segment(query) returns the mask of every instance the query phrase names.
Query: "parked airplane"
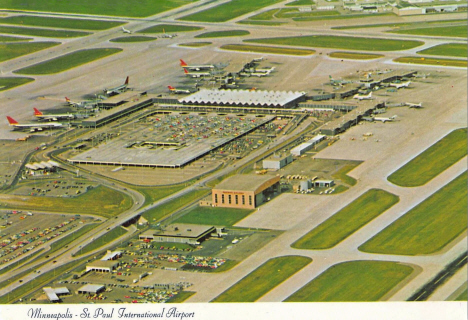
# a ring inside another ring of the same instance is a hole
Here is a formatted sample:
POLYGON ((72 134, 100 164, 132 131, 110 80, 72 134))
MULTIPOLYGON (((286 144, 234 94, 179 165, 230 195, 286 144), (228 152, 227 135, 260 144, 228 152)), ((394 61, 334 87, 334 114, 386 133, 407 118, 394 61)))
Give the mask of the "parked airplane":
POLYGON ((254 72, 250 73, 250 77, 251 76, 263 77, 266 76, 270 74, 270 72, 254 72))
POLYGON ((122 26, 121 28, 124 34, 125 33, 131 34, 132 32, 131 31, 126 29, 122 26))
POLYGON ((344 80, 339 80, 333 79, 331 75, 329 75, 330 83, 332 85, 340 85, 345 84, 352 83, 352 81, 344 80))
POLYGON ((384 123, 386 122, 390 122, 395 120, 397 116, 395 114, 394 116, 387 118, 389 117, 374 117, 374 121, 380 121, 384 123))
POLYGON ((184 73, 188 76, 195 78, 198 78, 206 76, 210 76, 212 75, 211 73, 207 71, 208 72, 189 72, 185 67, 184 69, 184 73))
POLYGON ((200 71, 201 70, 214 69, 215 67, 216 66, 207 64, 193 65, 188 65, 184 60, 180 59, 180 66, 185 69, 190 70, 200 71))
POLYGON ((402 88, 409 87, 409 86, 411 83, 411 81, 406 81, 408 82, 394 83, 390 83, 389 86, 392 87, 396 87, 398 89, 402 88))
POLYGON ((124 84, 116 87, 114 88, 108 89, 104 89, 105 94, 108 95, 113 95, 118 94, 125 91, 127 89, 129 82, 129 77, 128 75, 124 84))
POLYGON ((354 99, 363 100, 371 100, 372 98, 372 92, 368 92, 370 93, 367 95, 363 95, 357 94, 353 97, 354 99))
POLYGON ((89 100, 78 102, 71 101, 68 97, 65 97, 65 99, 68 104, 68 105, 79 108, 91 109, 91 108, 95 107, 100 100, 89 100))
POLYGON ((267 68, 257 68, 256 67, 255 72, 259 72, 270 73, 275 70, 275 67, 271 67, 267 68))
POLYGON ((34 114, 39 120, 43 120, 56 121, 60 119, 70 119, 70 120, 75 118, 75 115, 73 114, 68 113, 64 114, 43 114, 42 112, 35 108, 33 108, 34 110, 34 114))
POLYGON ((169 89, 171 93, 180 94, 189 94, 192 93, 188 90, 180 89, 175 88, 171 86, 168 86, 168 90, 169 89))
POLYGON ((9 116, 7 116, 7 119, 9 123, 9 125, 13 127, 13 129, 20 129, 20 130, 24 129, 28 129, 31 131, 29 132, 41 131, 44 129, 58 128, 63 127, 63 124, 57 122, 39 123, 25 123, 21 124, 9 116))
POLYGON ((421 102, 418 104, 406 102, 406 103, 404 104, 410 108, 422 108, 422 104, 421 102))

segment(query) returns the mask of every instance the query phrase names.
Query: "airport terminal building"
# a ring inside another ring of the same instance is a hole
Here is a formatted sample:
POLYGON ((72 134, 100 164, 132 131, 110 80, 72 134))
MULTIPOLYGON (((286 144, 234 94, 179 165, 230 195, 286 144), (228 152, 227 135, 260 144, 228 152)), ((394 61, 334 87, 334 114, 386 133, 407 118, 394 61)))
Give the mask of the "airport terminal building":
POLYGON ((244 107, 251 107, 280 108, 294 108, 301 102, 305 100, 305 92, 298 92, 251 90, 232 90, 202 89, 197 92, 181 99, 178 101, 186 105, 208 105, 221 106, 244 107))
POLYGON ((280 178, 279 176, 251 175, 235 175, 223 181, 212 190, 212 205, 216 207, 236 208, 247 209, 254 209, 263 203, 268 200, 269 196, 278 191, 280 178))

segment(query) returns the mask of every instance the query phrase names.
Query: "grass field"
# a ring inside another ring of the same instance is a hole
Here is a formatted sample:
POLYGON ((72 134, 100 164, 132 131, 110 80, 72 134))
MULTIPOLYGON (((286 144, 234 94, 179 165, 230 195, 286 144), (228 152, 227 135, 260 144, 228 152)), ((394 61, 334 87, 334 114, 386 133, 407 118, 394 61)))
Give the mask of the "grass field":
POLYGON ((249 17, 249 19, 254 20, 263 20, 282 19, 301 18, 314 17, 327 16, 331 16, 340 15, 339 11, 322 11, 302 12, 297 8, 285 8, 281 9, 274 9, 263 12, 253 16, 249 17))
POLYGON ((287 6, 295 6, 310 5, 315 4, 315 1, 311 0, 298 0, 284 4, 287 6))
POLYGON ((275 26, 279 26, 285 24, 285 22, 269 21, 265 21, 257 20, 259 21, 253 20, 243 20, 235 23, 243 24, 258 25, 275 26))
POLYGON ((326 36, 319 35, 315 36, 284 37, 243 40, 246 42, 250 42, 266 44, 285 45, 294 46, 315 47, 332 48, 357 50, 378 51, 387 51, 404 50, 416 47, 424 44, 421 41, 397 40, 374 38, 351 37, 339 36, 326 36))
POLYGON ((127 233, 127 231, 121 227, 116 227, 103 235, 95 239, 89 244, 81 248, 81 250, 76 253, 75 256, 77 256, 82 255, 95 250, 111 242, 127 233))
POLYGON ((79 196, 71 198, 45 197, 6 195, 0 195, 0 203, 2 203, 4 208, 19 210, 32 210, 50 212, 93 214, 107 217, 111 217, 129 209, 132 205, 132 201, 130 197, 125 194, 103 186, 99 186, 79 196))
POLYGON ((467 30, 467 26, 466 25, 462 26, 457 26, 435 27, 421 28, 401 30, 388 31, 392 33, 405 34, 419 35, 428 36, 432 36, 455 37, 459 37, 466 38, 468 35, 467 30))
POLYGON ((276 3, 281 2, 281 0, 232 0, 232 1, 222 4, 206 10, 182 17, 180 20, 196 21, 207 22, 225 22, 240 16, 248 13, 276 3))
POLYGON ((466 290, 465 290, 457 297, 456 297, 455 301, 467 301, 468 299, 468 291, 466 290))
POLYGON ((241 220, 253 212, 252 210, 244 209, 227 208, 211 207, 197 207, 175 221, 178 223, 201 224, 213 225, 226 226, 231 226, 237 222, 241 220))
POLYGON ((466 58, 468 54, 467 46, 465 44, 455 43, 451 43, 449 44, 445 44, 437 45, 433 47, 420 51, 416 52, 419 54, 437 55, 446 56, 462 57, 466 58))
POLYGON ((137 31, 137 33, 159 33, 170 32, 168 33, 177 32, 185 32, 196 31, 204 29, 203 27, 191 26, 178 25, 164 24, 160 24, 141 30, 137 31))
POLYGON ((59 73, 76 67, 108 56, 123 51, 122 49, 116 48, 100 48, 98 49, 88 49, 76 51, 71 53, 24 68, 14 71, 14 73, 20 74, 39 75, 59 73))
POLYGON ((383 57, 383 55, 365 53, 361 53, 343 52, 333 52, 329 54, 330 57, 340 59, 364 60, 376 59, 379 58, 383 57))
POLYGON ((190 42, 188 43, 183 43, 179 44, 179 46, 188 47, 200 47, 207 46, 212 44, 212 42, 190 42))
POLYGON ((31 38, 22 37, 6 36, 0 36, 0 42, 12 42, 29 41, 33 39, 31 38))
POLYGON ((330 15, 302 17, 295 17, 294 16, 293 21, 300 22, 310 21, 329 20, 338 20, 359 19, 364 19, 368 18, 370 20, 374 20, 380 18, 378 17, 386 16, 390 16, 390 15, 394 16, 396 14, 390 13, 375 13, 371 15, 369 14, 352 14, 334 15, 330 15))
POLYGON ((461 67, 466 68, 467 66, 467 61, 465 60, 444 59, 427 57, 411 57, 407 56, 409 57, 402 57, 394 59, 393 61, 401 63, 412 64, 431 65, 444 66, 461 67))
POLYGON ((414 26, 430 24, 440 24, 455 23, 459 23, 461 22, 466 23, 466 19, 459 19, 457 20, 444 20, 432 21, 416 22, 394 23, 372 24, 364 25, 342 26, 336 27, 332 27, 332 29, 347 29, 368 28, 376 28, 380 27, 397 28, 401 27, 414 26))
POLYGON ((154 37, 142 36, 129 36, 127 37, 120 37, 112 39, 109 41, 112 42, 124 43, 131 42, 139 42, 152 41, 158 39, 154 37))
POLYGON ((163 12, 193 2, 192 0, 141 0, 137 1, 117 0, 102 0, 96 1, 92 0, 72 1, 44 0, 43 1, 29 0, 15 1, 9 0, 0 0, 0 8, 5 9, 51 12, 59 12, 83 14, 103 15, 114 16, 144 17, 163 12))
POLYGON ((392 194, 380 189, 371 189, 342 209, 298 240, 291 245, 293 248, 314 250, 331 248, 355 232, 398 202, 399 198, 392 194))
POLYGON ((185 188, 185 185, 179 184, 177 185, 168 186, 160 187, 140 187, 132 186, 131 188, 141 193, 145 196, 145 201, 144 205, 146 205, 152 203, 156 201, 164 198, 185 188))
POLYGON ((430 147, 393 173, 388 177, 388 181, 399 186, 406 187, 414 187, 424 185, 445 170, 467 155, 466 144, 467 146, 467 129, 464 128, 453 131, 438 141, 430 147))
POLYGON ((284 256, 270 259, 224 292, 213 300, 211 302, 254 302, 271 290, 289 278, 310 263, 312 259, 300 256, 284 256))
POLYGON ((0 33, 1 33, 32 36, 52 38, 68 38, 81 37, 86 36, 92 33, 87 32, 59 30, 34 28, 22 27, 0 26, 0 33))
POLYGON ((208 194, 208 190, 203 189, 201 190, 195 190, 181 197, 172 200, 162 205, 144 212, 143 216, 151 223, 155 222, 180 209, 186 206, 207 194, 208 194))
POLYGON ((337 264, 331 267, 311 281, 285 300, 288 302, 364 302, 377 301, 412 273, 413 269, 411 267, 394 262, 378 261, 354 261, 337 264))
POLYGON ((33 78, 21 77, 0 77, 0 91, 6 90, 34 81, 34 79, 33 78))
POLYGON ((58 18, 52 17, 47 17, 31 16, 22 15, 18 16, 12 16, 0 19, 0 24, 8 24, 19 25, 34 26, 56 28, 72 29, 87 30, 104 30, 108 29, 124 24, 124 22, 118 21, 105 21, 101 20, 79 19, 58 18))
POLYGON ((354 162, 356 163, 346 165, 339 169, 339 170, 332 174, 332 178, 336 180, 339 180, 344 183, 348 185, 353 186, 357 183, 356 179, 352 178, 346 174, 355 168, 361 163, 359 162, 354 162))
POLYGON ((280 47, 263 46, 251 45, 227 44, 229 45, 223 45, 219 48, 226 50, 262 53, 274 54, 289 55, 297 55, 301 56, 314 54, 315 50, 299 49, 280 47))
POLYGON ((15 58, 21 56, 52 47, 61 44, 57 42, 22 42, 20 43, 0 44, 0 62, 15 58))
POLYGON ((179 303, 183 302, 193 295, 195 294, 195 292, 189 291, 182 291, 173 297, 168 301, 165 303, 179 303))
POLYGON ((249 31, 245 30, 231 30, 227 31, 220 31, 208 32, 197 35, 195 38, 215 38, 224 37, 243 36, 248 35, 251 33, 249 31))
POLYGON ((467 197, 467 173, 465 172, 405 214, 371 239, 358 248, 362 251, 376 253, 408 255, 430 254, 440 250, 459 235, 467 230, 468 217, 466 213, 466 209, 468 204, 467 197))

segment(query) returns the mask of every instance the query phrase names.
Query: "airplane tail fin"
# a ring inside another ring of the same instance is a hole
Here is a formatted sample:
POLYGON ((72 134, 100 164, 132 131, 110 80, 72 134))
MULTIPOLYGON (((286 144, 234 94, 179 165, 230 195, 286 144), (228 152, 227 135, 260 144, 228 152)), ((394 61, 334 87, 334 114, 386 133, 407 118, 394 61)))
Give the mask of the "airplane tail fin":
POLYGON ((168 86, 168 89, 172 91, 173 90, 175 90, 175 88, 171 86, 168 86))
POLYGON ((67 97, 65 97, 66 102, 70 102, 71 100, 67 97))
POLYGON ((34 115, 36 116, 40 116, 44 114, 37 109, 38 108, 33 108, 34 110, 34 115))
POLYGON ((126 80, 124 84, 127 85, 129 84, 129 75, 128 77, 127 75, 126 80))
POLYGON ((187 64, 184 60, 180 59, 180 65, 183 67, 187 66, 187 64))
POLYGON ((7 119, 10 125, 14 125, 18 124, 18 122, 9 116, 7 116, 7 119))
POLYGON ((184 68, 184 72, 185 74, 189 74, 188 70, 184 68))

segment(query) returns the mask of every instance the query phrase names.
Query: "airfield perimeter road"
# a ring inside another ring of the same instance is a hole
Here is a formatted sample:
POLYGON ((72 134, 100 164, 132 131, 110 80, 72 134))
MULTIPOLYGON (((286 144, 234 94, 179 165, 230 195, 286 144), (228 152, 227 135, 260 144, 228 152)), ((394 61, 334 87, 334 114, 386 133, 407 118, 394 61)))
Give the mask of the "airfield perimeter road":
MULTIPOLYGON (((229 22, 217 24, 173 21, 175 17, 187 14, 192 7, 185 7, 143 19, 114 19, 130 21, 125 28, 135 31, 163 22, 202 26, 205 30, 180 34, 175 39, 159 39, 153 42, 124 44, 107 42, 122 34, 120 27, 98 32, 83 38, 62 40, 63 45, 0 63, 3 75, 12 75, 12 71, 80 49, 100 47, 124 47, 124 52, 54 75, 37 76, 35 82, 0 93, 0 116, 3 120, 7 114, 27 122, 32 108, 47 109, 65 96, 77 99, 85 94, 94 93, 104 88, 121 84, 126 76, 130 75, 130 88, 160 92, 169 84, 183 84, 186 80, 178 66, 178 58, 187 59, 196 63, 218 62, 246 63, 251 57, 267 56, 269 60, 279 62, 278 72, 267 80, 258 81, 267 88, 280 90, 308 90, 319 87, 328 80, 328 75, 345 76, 362 69, 417 69, 426 72, 445 70, 449 77, 441 80, 435 88, 427 85, 420 97, 426 107, 421 110, 394 110, 402 118, 401 122, 357 126, 341 136, 342 140, 321 152, 317 157, 366 160, 349 174, 359 180, 358 184, 345 193, 327 196, 283 194, 237 224, 255 228, 265 227, 286 230, 283 234, 269 243, 262 249, 227 272, 209 275, 185 272, 186 280, 195 284, 191 289, 197 292, 187 302, 208 302, 271 257, 290 254, 308 255, 315 261, 260 299, 260 301, 281 301, 331 265, 344 261, 359 259, 374 259, 396 261, 417 265, 415 274, 399 288, 384 298, 391 300, 405 300, 466 248, 466 235, 460 237, 441 252, 431 255, 417 257, 369 254, 357 251, 358 246, 466 169, 466 158, 447 170, 423 187, 409 189, 397 187, 387 182, 386 176, 453 129, 466 126, 466 70, 439 67, 398 65, 391 62, 393 58, 414 53, 422 48, 392 52, 379 52, 386 57, 370 61, 359 61, 330 59, 325 53, 343 50, 315 48, 324 54, 304 57, 230 52, 217 49, 220 44, 241 43, 242 39, 266 37, 316 34, 337 35, 357 35, 355 30, 331 30, 329 26, 365 23, 359 19, 351 21, 323 21, 277 27, 235 24, 236 19, 229 22), (291 249, 290 244, 370 188, 381 188, 400 196, 400 202, 334 248, 320 251, 291 249), (235 29, 249 30, 252 34, 246 37, 210 39, 214 44, 207 47, 194 49, 177 47, 177 43, 194 42, 193 36, 208 31, 235 29), (351 142, 348 138, 361 135, 363 129, 374 132, 382 142, 351 142)), ((445 43, 466 43, 466 39, 442 37, 433 38, 418 36, 381 33, 381 29, 359 30, 359 36, 398 39, 422 40, 426 42, 425 47, 445 43)), ((41 274, 73 259, 70 254, 92 241, 90 237, 84 240, 79 239, 57 253, 57 263, 50 262, 41 268, 41 274)), ((206 182, 234 170, 234 166, 228 166, 193 185, 150 206, 155 207, 202 186, 206 182)), ((114 228, 143 210, 134 205, 131 210, 105 222, 99 228, 95 238, 108 227, 114 228)), ((5 121, 0 121, 0 137, 13 139, 25 135, 10 131, 5 121)), ((438 20, 438 15, 399 19, 399 22, 428 19, 438 20)), ((237 168, 265 150, 259 150, 236 163, 237 168)), ((403 101, 416 101, 409 89, 401 93, 403 101)), ((1 289, 1 295, 18 286, 17 282, 1 289)), ((449 15, 454 19, 465 18, 464 13, 449 15)), ((391 17, 383 17, 378 23, 393 22, 391 17)), ((289 138, 285 136, 275 141, 271 147, 289 138)), ((36 276, 30 274, 24 278, 24 283, 36 276)), ((104 178, 98 179, 104 184, 110 186, 104 178)), ((393 97, 376 97, 385 101, 393 97)), ((123 191, 123 187, 118 185, 112 186, 123 191)), ((142 195, 132 194, 134 200, 142 195)))

